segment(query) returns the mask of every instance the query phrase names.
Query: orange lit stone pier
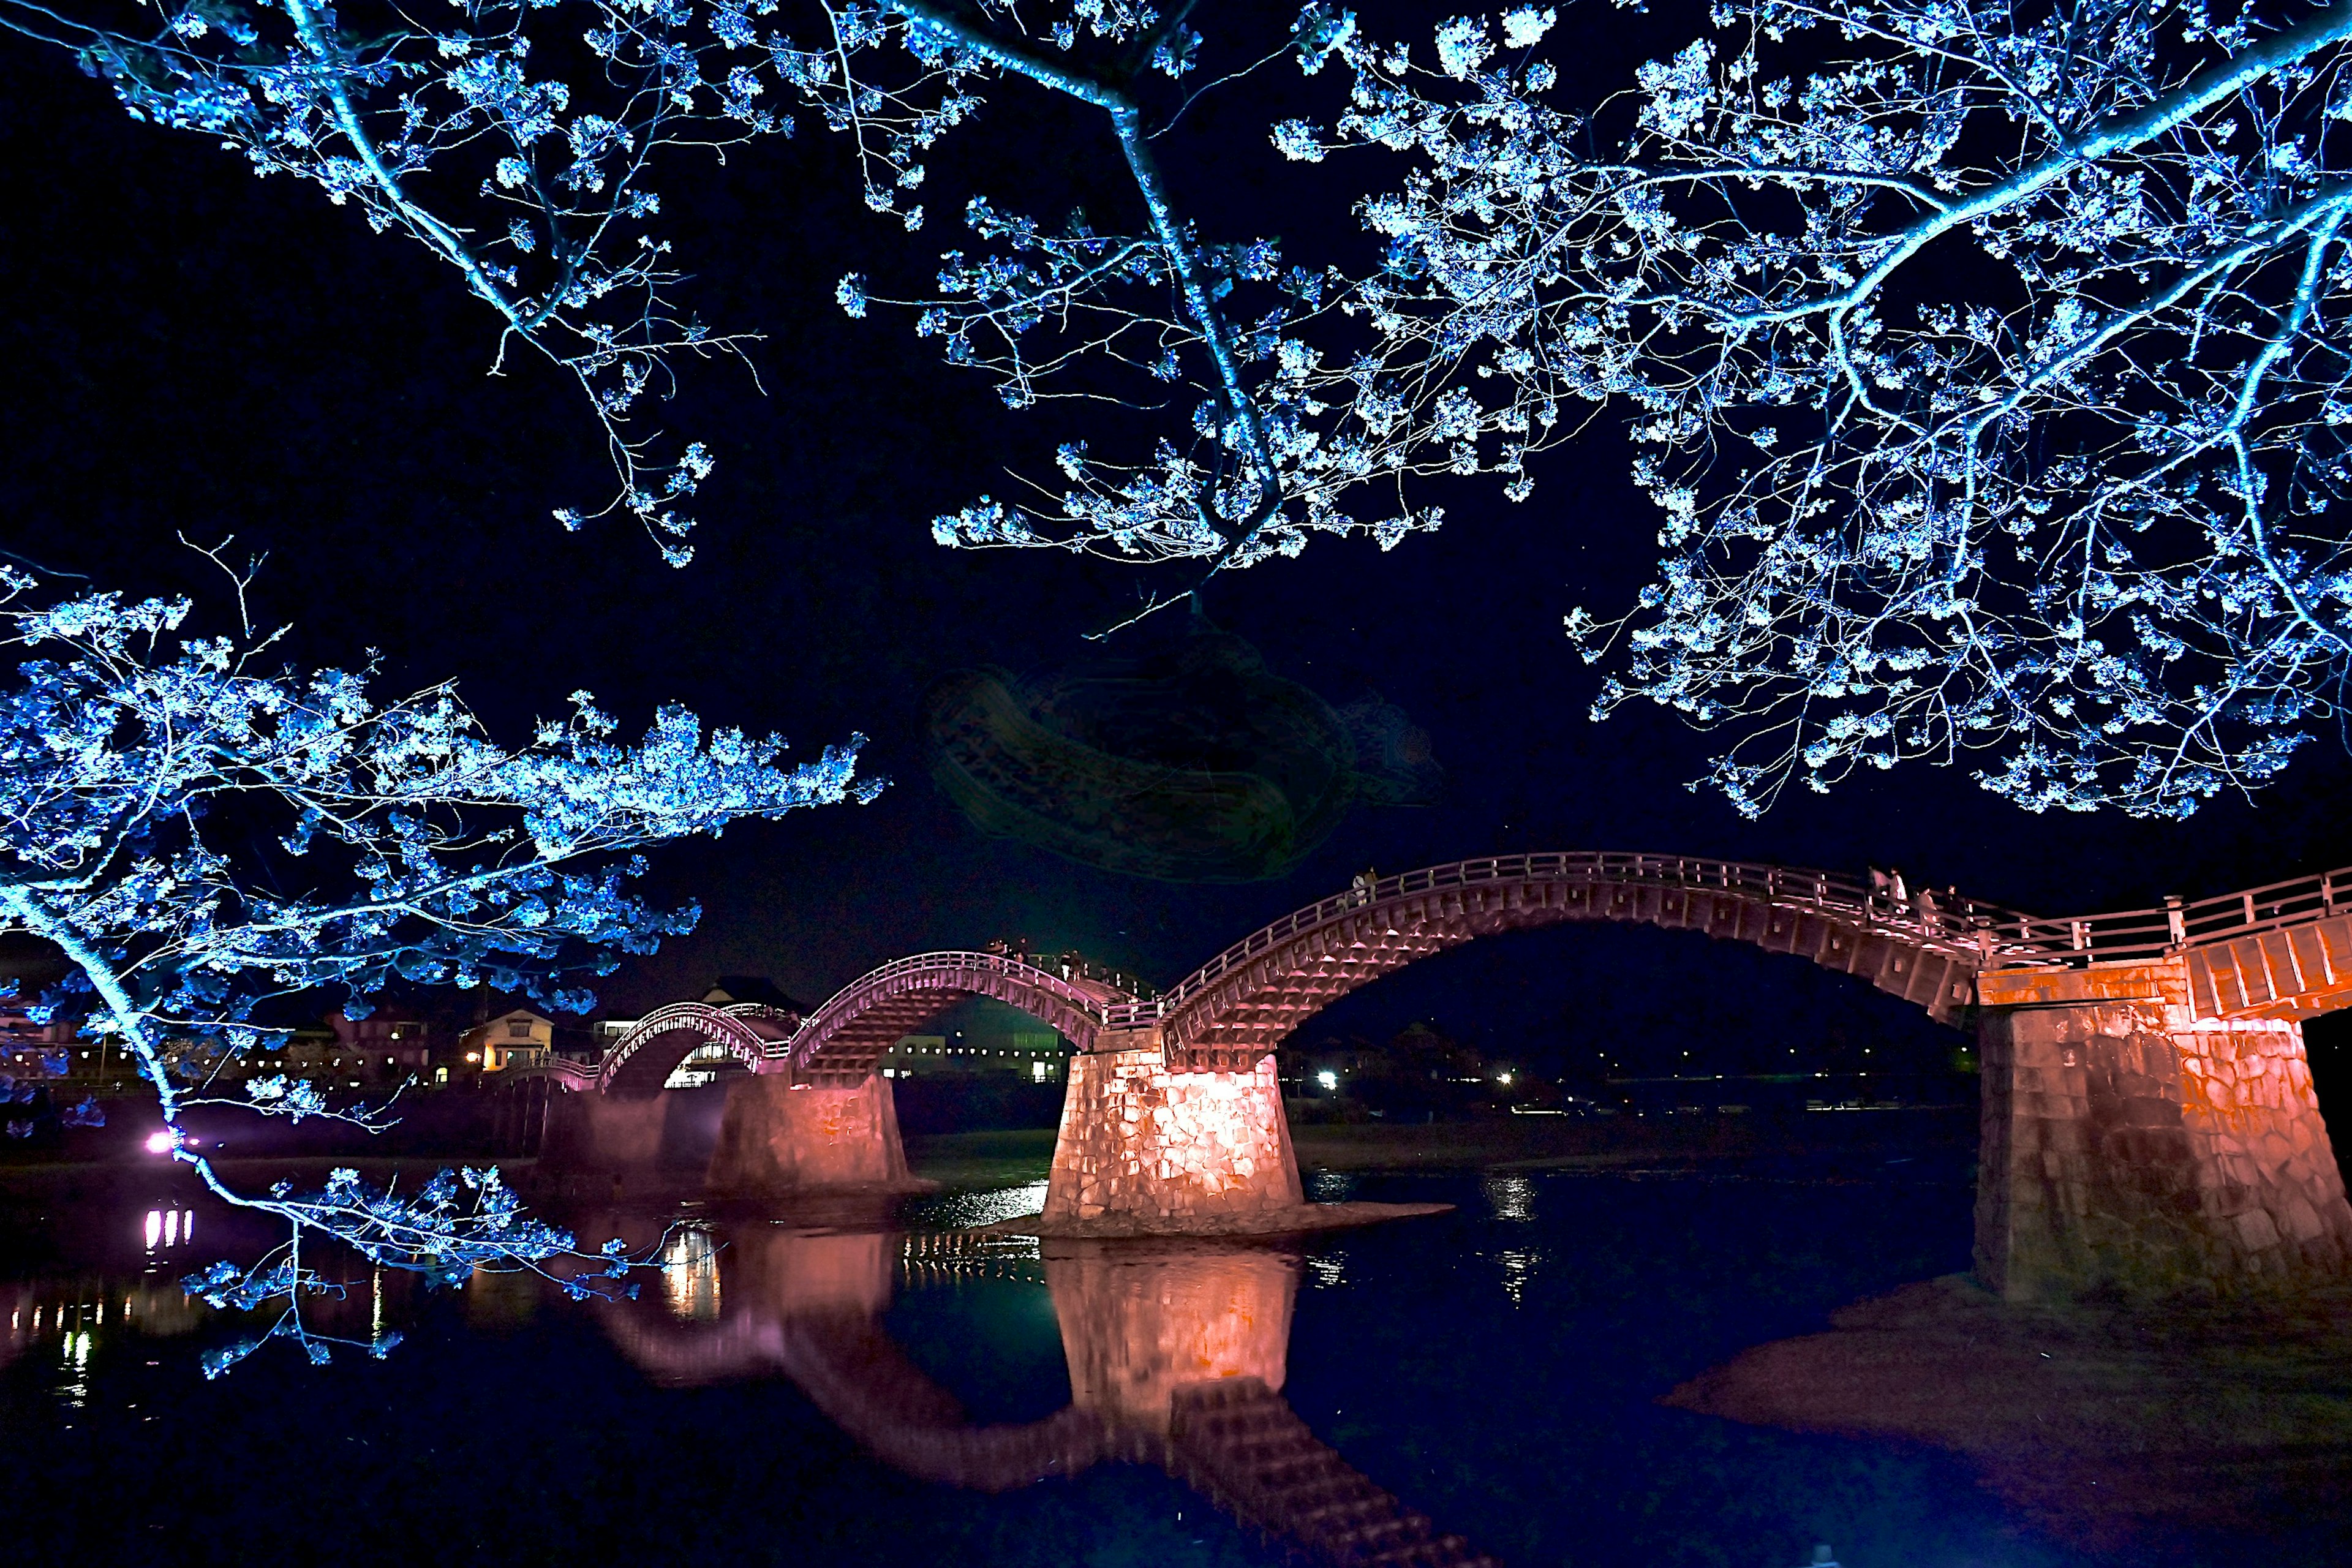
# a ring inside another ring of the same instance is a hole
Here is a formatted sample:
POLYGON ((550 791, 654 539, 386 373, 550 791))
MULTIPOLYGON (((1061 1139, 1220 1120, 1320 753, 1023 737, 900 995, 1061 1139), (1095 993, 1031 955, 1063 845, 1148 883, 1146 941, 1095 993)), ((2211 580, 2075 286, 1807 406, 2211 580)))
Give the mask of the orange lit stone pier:
POLYGON ((717 1145, 709 1167, 707 1184, 715 1195, 755 1195, 782 1192, 850 1190, 897 1192, 916 1189, 905 1158, 891 1081, 877 1075, 850 1088, 799 1086, 782 1075, 755 1075, 730 1081, 717 1145))
POLYGON ((2011 1300, 2072 1296, 2105 1289, 2143 1294, 2241 1281, 2280 1284, 2341 1275, 2352 1262, 2352 1210, 2314 1091, 2294 1005, 2226 1018, 2211 992, 2195 1005, 2189 961, 2178 956, 2150 963, 2100 964, 2068 971, 1994 970, 1980 976, 1982 1104, 1975 1267, 1984 1282, 2011 1300))
POLYGON ((1299 1210, 1305 1202, 1271 1053, 1242 1070, 1172 1072, 1158 1026, 1100 1033, 1093 1048, 1072 1058, 1042 1224, 1056 1233, 1190 1231, 1235 1227, 1299 1210))

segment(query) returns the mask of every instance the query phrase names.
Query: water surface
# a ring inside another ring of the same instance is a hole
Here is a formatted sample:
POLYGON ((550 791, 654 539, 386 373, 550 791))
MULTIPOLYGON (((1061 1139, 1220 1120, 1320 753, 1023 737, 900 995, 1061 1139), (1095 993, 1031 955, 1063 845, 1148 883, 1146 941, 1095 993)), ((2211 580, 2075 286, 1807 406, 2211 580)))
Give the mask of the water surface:
POLYGON ((1844 1568, 2105 1568, 2105 1564, 2332 1562, 2327 1519, 2292 1516, 2252 1536, 2131 1524, 2007 1501, 1968 1459, 1921 1442, 1795 1433, 1660 1405, 1663 1394, 1759 1345, 1819 1331, 1847 1303, 1967 1266, 1969 1190, 1957 1163, 1851 1162, 1675 1172, 1313 1177, 1316 1197, 1454 1202, 1457 1212, 1285 1246, 1074 1246, 962 1237, 947 1228, 1034 1205, 1034 1191, 945 1194, 880 1228, 646 1210, 570 1215, 588 1243, 618 1233, 664 1258, 633 1303, 577 1305, 529 1278, 480 1279, 453 1293, 353 1268, 347 1298, 312 1310, 319 1328, 356 1342, 406 1336, 382 1362, 348 1351, 320 1369, 281 1343, 208 1383, 199 1352, 252 1330, 183 1298, 178 1274, 267 1239, 235 1215, 154 1194, 17 1211, 0 1254, 0 1453, 21 1480, 11 1528, 22 1559, 120 1563, 500 1562, 1221 1564, 1360 1559, 1385 1542, 1434 1561, 1791 1568, 1827 1543, 1844 1568))

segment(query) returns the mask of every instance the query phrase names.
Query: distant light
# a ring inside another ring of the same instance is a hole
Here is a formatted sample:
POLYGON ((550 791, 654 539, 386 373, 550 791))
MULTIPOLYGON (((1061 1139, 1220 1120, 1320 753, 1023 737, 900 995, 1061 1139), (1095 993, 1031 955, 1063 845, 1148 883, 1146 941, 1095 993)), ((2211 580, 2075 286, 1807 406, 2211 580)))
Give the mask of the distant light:
POLYGON ((1507 1071, 1498 1073, 1496 1081, 1502 1086, 1507 1086, 1513 1081, 1513 1075, 1507 1071))
POLYGON ((466 1057, 466 1060, 470 1063, 478 1062, 482 1058, 479 1052, 468 1052, 466 1057))
POLYGON ((146 1139, 145 1147, 150 1153, 162 1153, 169 1151, 172 1146, 172 1137, 169 1131, 158 1131, 146 1139))
POLYGON ((144 1231, 146 1247, 152 1250, 159 1245, 162 1232, 162 1215, 160 1211, 149 1211, 146 1216, 144 1231))
POLYGON ((1319 1070, 1316 1075, 1318 1084, 1327 1091, 1336 1090, 1338 1084, 1338 1075, 1336 1071, 1328 1068, 1319 1070))

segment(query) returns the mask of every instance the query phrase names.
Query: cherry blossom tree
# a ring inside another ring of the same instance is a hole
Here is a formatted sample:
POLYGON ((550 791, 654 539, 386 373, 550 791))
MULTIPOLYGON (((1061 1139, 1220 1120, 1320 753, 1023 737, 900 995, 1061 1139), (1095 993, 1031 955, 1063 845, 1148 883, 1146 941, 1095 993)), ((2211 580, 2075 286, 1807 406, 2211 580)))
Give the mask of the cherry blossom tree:
MULTIPOLYGON (((1632 658, 1599 706, 1646 697, 1733 734, 1714 780, 1751 813, 1793 777, 1820 789, 1857 765, 1979 753, 1984 784, 2026 806, 2185 816, 2220 790, 2259 786, 2340 711, 2352 635, 2352 560, 2344 510, 2352 263, 2346 251, 2349 11, 2340 7, 2217 12, 2201 4, 1770 4, 1719 6, 1714 31, 1643 72, 1633 123, 1612 152, 1525 204, 1515 222, 1454 221, 1459 239, 1496 245, 1496 263, 1547 299, 1543 351, 1580 359, 1606 394, 1638 405, 1639 478, 1665 513, 1662 576, 1630 618, 1570 626, 1595 652, 1619 632, 1632 658)), ((1411 221, 1457 212, 1434 190, 1411 221)))
MULTIPOLYGON (((270 998, 338 992, 353 1016, 387 984, 493 985, 577 1011, 593 1000, 576 983, 694 925, 696 910, 658 908, 628 891, 646 847, 814 805, 870 799, 879 786, 853 777, 860 737, 798 767, 782 763, 782 742, 705 728, 684 709, 663 709, 642 742, 626 745, 585 694, 520 747, 496 744, 448 686, 383 701, 361 673, 276 666, 267 636, 178 637, 190 604, 98 594, 39 603, 33 581, 8 572, 0 640, 20 652, 14 684, 0 689, 0 933, 26 932, 55 946, 73 968, 32 1010, 118 1042, 156 1100, 163 1147, 221 1200, 284 1220, 289 1242, 256 1267, 217 1266, 189 1283, 216 1305, 283 1301, 276 1329, 324 1360, 328 1343, 302 1325, 299 1295, 325 1285, 301 1260, 304 1240, 346 1243, 374 1262, 460 1283, 475 1268, 553 1267, 575 1291, 587 1289, 569 1236, 526 1217, 494 1170, 444 1173, 410 1193, 371 1189, 341 1171, 318 1194, 244 1194, 228 1184, 185 1131, 191 1107, 230 1100, 263 1116, 331 1115, 381 1127, 383 1110, 333 1110, 311 1084, 228 1070, 270 1034, 255 1014, 270 998)), ((609 1279, 626 1260, 600 1255, 583 1272, 609 1279)), ((249 1341, 207 1361, 215 1372, 255 1347, 249 1341)))
POLYGON ((1016 408, 1065 412, 1089 399, 1157 412, 1158 428, 1126 450, 1078 419, 1049 437, 1058 471, 934 521, 944 545, 1068 549, 1213 574, 1300 552, 1318 533, 1397 542, 1439 524, 1444 484, 1483 474, 1530 500, 1541 453, 1610 410, 1628 416, 1665 554, 1639 603, 1571 615, 1568 631, 1609 669, 1595 710, 1654 700, 1725 736, 1711 778, 1740 810, 1906 759, 1972 760, 1985 784, 2023 805, 2183 816, 2221 791, 2259 787, 2335 718, 2352 657, 2352 577, 2334 507, 2345 477, 2345 61, 2352 15, 2289 0, 1722 0, 1633 81, 1596 83, 1557 64, 1612 12, 1521 5, 1387 42, 1323 3, 1256 38, 1245 16, 1213 40, 1190 0, 466 0, 430 25, 402 10, 300 0, 169 0, 146 35, 2 0, 6 26, 73 47, 136 115, 214 134, 265 171, 302 176, 441 256, 494 310, 502 333, 577 373, 613 439, 620 499, 684 560, 682 508, 711 458, 634 425, 681 356, 740 347, 681 308, 653 182, 661 152, 818 127, 838 138, 877 216, 922 232, 933 152, 949 134, 982 134, 991 94, 1052 94, 1090 115, 1134 194, 1124 213, 1047 222, 972 192, 925 290, 885 286, 882 259, 834 289, 852 316, 895 310, 1016 408), (1166 171, 1190 103, 1211 89, 1265 102, 1265 150, 1351 205, 1364 230, 1354 250, 1301 258, 1182 207, 1166 171))

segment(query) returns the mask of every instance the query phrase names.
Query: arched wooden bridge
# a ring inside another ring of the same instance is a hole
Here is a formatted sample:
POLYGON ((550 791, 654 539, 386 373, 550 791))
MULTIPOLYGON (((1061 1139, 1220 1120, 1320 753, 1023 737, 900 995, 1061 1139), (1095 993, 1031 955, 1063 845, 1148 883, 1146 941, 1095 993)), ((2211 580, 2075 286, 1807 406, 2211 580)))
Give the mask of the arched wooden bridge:
POLYGON ((894 1042, 966 998, 987 995, 1028 1012, 1087 1052, 1117 1033, 1154 1030, 1171 1071, 1244 1071, 1333 1000, 1413 962, 1486 935, 1584 920, 1642 923, 1742 942, 1857 976, 1949 1022, 1977 1001, 1988 973, 2029 984, 2034 973, 2176 956, 2184 959, 2198 1015, 2221 1019, 2299 1019, 2352 1004, 2352 868, 2159 908, 2050 919, 1953 895, 1926 894, 1898 901, 1864 881, 1832 872, 1693 858, 1606 852, 1567 852, 1468 859, 1379 879, 1302 908, 1232 944, 1162 995, 1143 999, 1088 976, 1043 967, 1017 955, 954 951, 901 957, 857 979, 804 1017, 757 1006, 678 1004, 649 1016, 596 1062, 559 1068, 569 1088, 621 1091, 655 1089, 692 1049, 717 1042, 755 1072, 830 1086, 863 1082, 894 1042))
POLYGON ((798 1015, 758 1003, 706 1004, 682 1003, 663 1006, 642 1020, 605 1052, 594 1073, 596 1087, 612 1091, 657 1090, 686 1056, 707 1046, 717 1045, 753 1071, 770 1071, 778 1047, 788 1047, 802 1021, 798 1015))

